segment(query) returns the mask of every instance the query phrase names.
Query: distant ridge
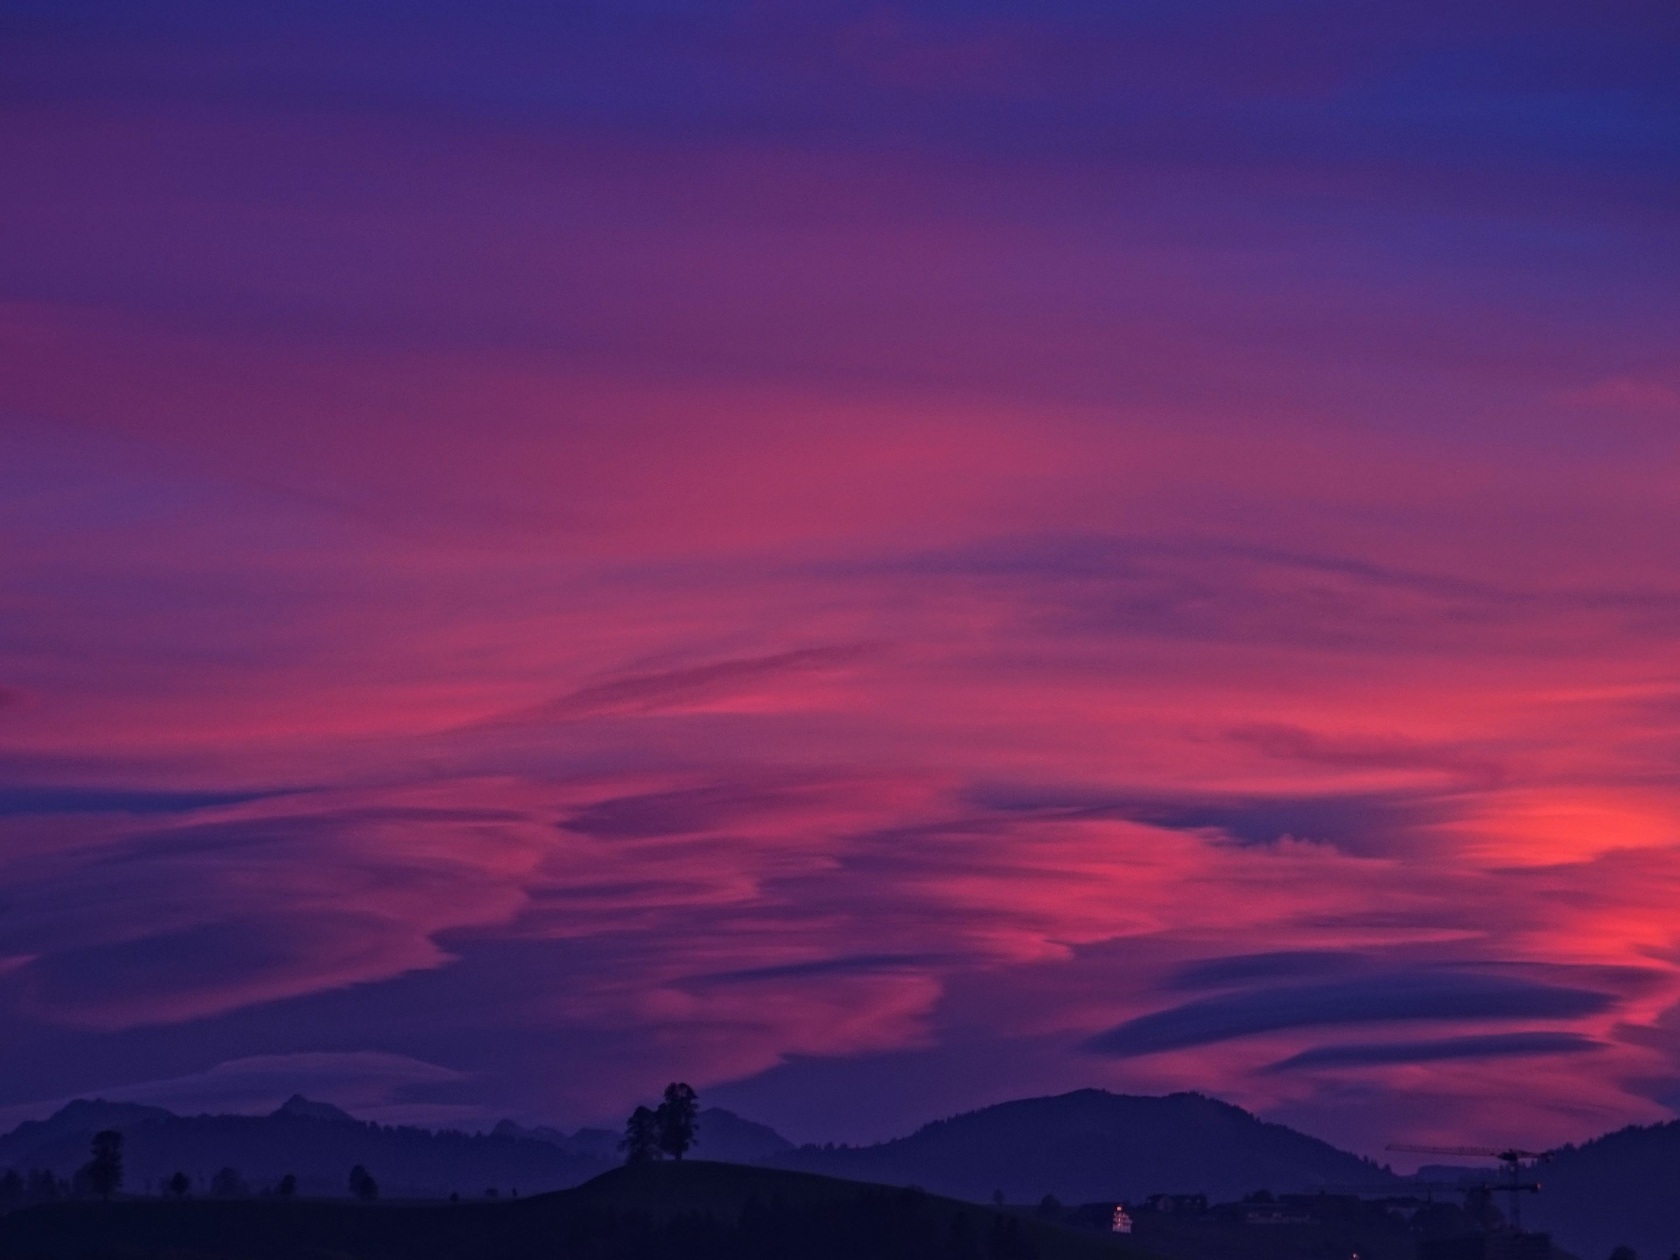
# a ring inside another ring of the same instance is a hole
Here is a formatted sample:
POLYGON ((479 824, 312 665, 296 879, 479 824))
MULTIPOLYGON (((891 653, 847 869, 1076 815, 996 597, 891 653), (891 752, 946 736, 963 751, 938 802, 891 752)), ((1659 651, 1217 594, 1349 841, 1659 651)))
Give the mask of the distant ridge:
POLYGON ((269 1115, 177 1115, 160 1108, 92 1100, 72 1101, 46 1120, 27 1122, 0 1139, 0 1169, 47 1169, 64 1178, 86 1161, 93 1133, 111 1127, 125 1133, 126 1190, 131 1193, 154 1191, 178 1169, 194 1180, 194 1193, 203 1193, 218 1169, 235 1168, 253 1192, 273 1186, 287 1173, 297 1176, 301 1194, 320 1196, 346 1195, 348 1169, 359 1163, 371 1171, 388 1197, 482 1196, 492 1187, 505 1196, 516 1189, 525 1194, 575 1186, 610 1168, 616 1160, 506 1134, 476 1134, 368 1124, 333 1105, 294 1095, 269 1115))
POLYGON ((1382 1167, 1282 1125, 1265 1122, 1234 1105, 1194 1093, 1142 1097, 1087 1089, 1061 1095, 1007 1102, 926 1125, 908 1137, 865 1147, 806 1147, 772 1158, 773 1165, 862 1180, 919 1185, 933 1192, 982 1202, 1000 1189, 1009 1202, 1034 1202, 1048 1193, 1067 1203, 1107 1200, 1135 1202, 1152 1193, 1204 1193, 1214 1200, 1231 1200, 1259 1189, 1290 1193, 1336 1184, 1378 1185, 1399 1179, 1382 1167))
POLYGON ((126 1129, 148 1121, 174 1118, 166 1109, 127 1102, 109 1102, 102 1099, 78 1099, 68 1103, 46 1119, 25 1121, 10 1133, 0 1137, 0 1169, 50 1168, 61 1172, 56 1155, 67 1144, 80 1153, 72 1168, 86 1159, 86 1151, 92 1134, 103 1129, 126 1129))
POLYGON ((347 1112, 331 1104, 310 1100, 299 1094, 294 1094, 273 1113, 273 1117, 291 1117, 333 1122, 361 1123, 347 1112))
MULTIPOLYGON (((691 1157, 700 1160, 748 1164, 764 1162, 773 1156, 794 1150, 794 1145, 770 1127, 748 1120, 722 1108, 707 1108, 699 1112, 696 1144, 691 1157)), ((600 1128, 583 1128, 570 1135, 548 1126, 526 1128, 504 1119, 491 1132, 496 1135, 549 1143, 575 1155, 616 1164, 621 1160, 618 1133, 600 1128)))
MULTIPOLYGON (((542 1192, 575 1186, 619 1164, 618 1133, 589 1127, 570 1134, 548 1126, 527 1128, 505 1119, 488 1134, 382 1126, 362 1121, 337 1106, 295 1094, 267 1116, 223 1115, 178 1116, 162 1108, 100 1100, 74 1100, 45 1120, 27 1122, 0 1139, 0 1170, 48 1169, 65 1178, 86 1161, 93 1133, 115 1128, 126 1134, 127 1190, 137 1193, 156 1187, 178 1170, 187 1172, 201 1190, 221 1167, 236 1168, 254 1192, 275 1184, 287 1173, 297 1176, 303 1194, 345 1195, 349 1167, 360 1163, 371 1171, 387 1195, 439 1197, 455 1192, 479 1198, 492 1186, 501 1194, 542 1192)), ((794 1147, 772 1129, 713 1107, 700 1112, 696 1158, 750 1164, 794 1147)))

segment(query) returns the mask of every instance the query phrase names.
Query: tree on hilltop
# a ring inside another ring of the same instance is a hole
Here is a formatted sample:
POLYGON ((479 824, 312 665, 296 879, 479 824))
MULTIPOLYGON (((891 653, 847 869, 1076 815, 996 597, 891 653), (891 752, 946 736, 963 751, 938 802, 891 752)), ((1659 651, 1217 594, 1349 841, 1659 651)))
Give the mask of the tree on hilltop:
POLYGON ((684 1153, 696 1142, 698 1106, 697 1094, 687 1083, 673 1082, 666 1087, 662 1102, 655 1113, 657 1119, 659 1148, 673 1158, 680 1161, 684 1153))
POLYGON ((637 1106, 628 1119, 624 1136, 619 1143, 619 1149, 626 1154, 626 1164, 641 1164, 659 1159, 662 1155, 658 1117, 653 1110, 645 1106, 637 1106))

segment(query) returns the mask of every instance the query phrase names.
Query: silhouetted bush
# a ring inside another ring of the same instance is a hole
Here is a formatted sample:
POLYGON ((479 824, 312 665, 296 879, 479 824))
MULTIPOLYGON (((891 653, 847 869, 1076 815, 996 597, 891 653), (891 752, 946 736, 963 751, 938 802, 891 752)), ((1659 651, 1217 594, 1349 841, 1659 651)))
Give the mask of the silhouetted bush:
POLYGON ((352 1196, 363 1202, 370 1202, 377 1199, 379 1191, 377 1182, 367 1170, 359 1164, 351 1169, 348 1178, 348 1188, 352 1196))
POLYGON ((107 1200, 121 1185, 123 1178, 123 1135, 117 1130, 105 1130, 94 1135, 89 1162, 77 1170, 73 1177, 73 1185, 77 1196, 95 1196, 107 1200))

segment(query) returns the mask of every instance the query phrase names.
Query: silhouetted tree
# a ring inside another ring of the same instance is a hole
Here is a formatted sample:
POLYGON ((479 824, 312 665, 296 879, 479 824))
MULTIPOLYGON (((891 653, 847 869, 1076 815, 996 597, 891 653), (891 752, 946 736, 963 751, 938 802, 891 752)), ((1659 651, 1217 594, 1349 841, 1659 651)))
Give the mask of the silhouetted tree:
POLYGON ((84 1168, 88 1190, 106 1200, 120 1187, 123 1179, 123 1135, 117 1130, 104 1130, 95 1134, 92 1141, 90 1161, 84 1168))
POLYGON ((277 1187, 277 1195, 288 1198, 295 1196, 297 1189, 297 1179, 295 1174, 287 1173, 280 1180, 277 1187))
POLYGON ((363 1166, 357 1164, 350 1172, 348 1179, 348 1187, 351 1194, 360 1201, 369 1202, 377 1199, 379 1192, 377 1182, 363 1166))
POLYGON ((245 1197, 249 1192, 248 1186, 237 1169, 230 1167, 223 1167, 214 1174, 211 1180, 209 1191, 213 1197, 224 1198, 245 1197))
POLYGON ((1614 1248, 1610 1256, 1610 1260, 1638 1260, 1636 1251, 1630 1246, 1623 1244, 1614 1248))
POLYGON ((1037 1210, 1039 1216, 1047 1218, 1054 1218, 1059 1216, 1062 1210, 1062 1203, 1052 1194, 1046 1194, 1039 1204, 1037 1210))
POLYGON ((662 1101, 656 1112, 659 1149, 680 1161, 683 1155, 696 1142, 698 1101, 696 1092, 686 1083, 674 1082, 666 1087, 662 1101))
POLYGON ((637 1106, 627 1121, 625 1133, 619 1144, 619 1149, 626 1154, 626 1164, 639 1164, 653 1161, 661 1157, 660 1128, 658 1117, 654 1111, 645 1106, 637 1106))
POLYGON ((26 1194, 31 1201, 41 1202, 57 1200, 62 1197, 63 1188, 59 1180, 50 1169, 32 1169, 27 1177, 26 1194))
POLYGON ((184 1198, 191 1190, 191 1180, 184 1171, 176 1171, 166 1184, 166 1191, 175 1198, 184 1198))
POLYGON ((24 1182, 22 1177, 16 1169, 9 1169, 0 1179, 0 1204, 14 1204, 21 1201, 24 1195, 24 1182))

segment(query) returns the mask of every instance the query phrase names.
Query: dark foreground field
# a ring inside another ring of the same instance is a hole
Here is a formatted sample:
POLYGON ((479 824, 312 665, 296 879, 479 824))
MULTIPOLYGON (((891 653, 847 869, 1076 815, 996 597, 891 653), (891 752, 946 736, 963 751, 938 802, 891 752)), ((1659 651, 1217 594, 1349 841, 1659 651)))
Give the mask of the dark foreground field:
POLYGON ((0 1255, 7 1260, 522 1260, 530 1256, 585 1260, 1149 1260, 1149 1253, 1137 1246, 911 1190, 871 1186, 808 1174, 694 1161, 619 1169, 576 1189, 514 1201, 463 1204, 277 1200, 69 1203, 30 1208, 0 1218, 0 1255))

